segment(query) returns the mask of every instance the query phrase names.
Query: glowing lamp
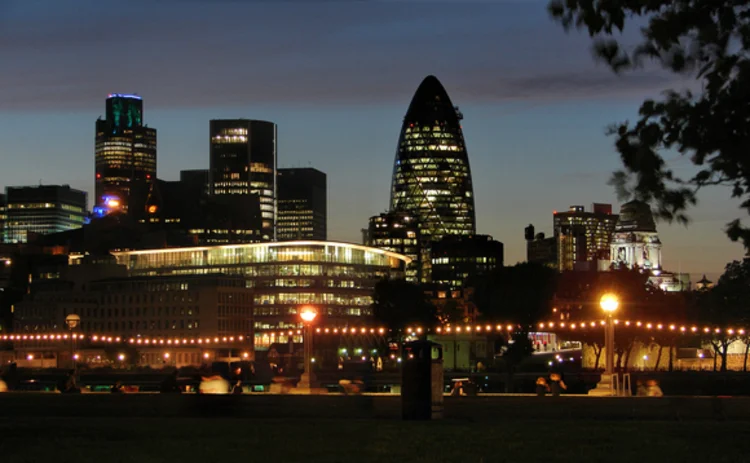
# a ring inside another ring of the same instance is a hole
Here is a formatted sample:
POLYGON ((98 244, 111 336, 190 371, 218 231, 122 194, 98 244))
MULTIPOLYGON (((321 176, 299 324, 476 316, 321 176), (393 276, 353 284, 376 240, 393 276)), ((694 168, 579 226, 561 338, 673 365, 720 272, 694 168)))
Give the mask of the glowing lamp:
POLYGON ((108 208, 116 208, 120 206, 120 201, 116 199, 109 199, 106 204, 108 208))
POLYGON ((157 212, 157 207, 156 205, 152 205, 148 207, 148 212, 151 214, 153 214, 157 212))
POLYGON ((71 330, 75 328, 79 325, 81 320, 79 316, 74 314, 71 314, 66 317, 65 322, 66 324, 71 330))
POLYGON ((601 297, 600 302, 600 306, 603 311, 609 314, 613 313, 617 310, 619 305, 619 301, 616 295, 612 294, 606 294, 601 297))
POLYGON ((315 319, 317 316, 317 312, 314 307, 307 306, 303 307, 300 313, 300 318, 306 323, 312 323, 315 319))

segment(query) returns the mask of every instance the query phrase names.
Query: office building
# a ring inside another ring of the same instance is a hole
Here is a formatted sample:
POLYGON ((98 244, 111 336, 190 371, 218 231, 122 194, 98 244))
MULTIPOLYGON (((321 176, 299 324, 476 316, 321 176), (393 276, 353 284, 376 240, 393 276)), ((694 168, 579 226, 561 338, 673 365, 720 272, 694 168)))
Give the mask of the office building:
POLYGON ((5 194, 0 194, 0 243, 5 243, 6 241, 5 231, 7 218, 7 205, 6 198, 5 194))
POLYGON ((210 159, 209 188, 211 196, 227 202, 233 202, 238 198, 253 196, 257 197, 261 220, 261 228, 259 232, 262 241, 271 241, 275 240, 276 210, 277 146, 277 127, 273 122, 241 119, 235 120, 210 120, 210 159))
POLYGON ((422 239, 426 241, 438 240, 446 235, 475 235, 475 212, 472 182, 468 157, 460 122, 463 116, 452 103, 441 83, 433 76, 428 76, 421 83, 413 98, 403 121, 394 166, 391 193, 391 211, 413 214, 418 220, 422 239))
POLYGON ((32 240, 35 235, 43 235, 81 228, 86 220, 87 193, 73 189, 68 186, 46 185, 44 186, 12 187, 6 188, 6 243, 26 243, 32 240))
POLYGON ((14 324, 16 332, 50 332, 66 330, 65 319, 68 314, 77 314, 81 319, 79 332, 102 335, 164 337, 248 335, 252 332, 252 290, 247 287, 245 279, 238 276, 216 275, 177 275, 128 277, 125 266, 117 263, 113 256, 72 256, 67 265, 60 265, 46 275, 54 276, 35 280, 30 287, 29 295, 17 304, 14 324))
POLYGON ((256 348, 266 348, 275 341, 274 330, 300 329, 299 308, 305 305, 314 305, 320 314, 316 322, 322 326, 361 325, 372 321, 372 295, 376 282, 385 277, 403 277, 405 267, 411 261, 408 257, 380 249, 353 244, 317 241, 284 242, 113 252, 118 263, 126 266, 131 277, 182 275, 207 275, 216 274, 244 276, 254 292, 254 327, 256 348))
POLYGON ((75 332, 78 337, 75 347, 79 363, 101 366, 121 367, 127 364, 147 365, 156 367, 198 365, 221 359, 228 360, 252 359, 252 291, 242 276, 212 275, 187 275, 128 277, 124 266, 115 264, 113 257, 71 256, 70 263, 56 267, 55 272, 45 274, 45 278, 35 279, 26 296, 15 305, 14 330, 17 336, 14 347, 23 349, 14 358, 37 361, 18 365, 44 367, 37 362, 46 363, 48 367, 64 367, 70 364, 71 345, 65 319, 70 314, 78 315, 81 321, 75 332), (228 343, 235 345, 234 351, 227 351, 228 343))
POLYGON ((314 168, 286 168, 278 170, 278 214, 276 226, 276 236, 278 241, 295 240, 327 240, 327 183, 326 174, 314 168))
POLYGON ((408 257, 412 260, 406 268, 405 276, 408 281, 416 283, 421 282, 421 268, 420 264, 422 247, 420 237, 420 231, 417 220, 413 215, 403 212, 387 212, 370 218, 368 228, 364 234, 366 245, 394 252, 408 257))
POLYGON ((261 235, 261 219, 257 195, 237 195, 233 197, 213 196, 207 195, 205 185, 200 176, 185 176, 183 181, 168 181, 158 180, 154 183, 146 205, 147 214, 142 223, 147 223, 149 231, 164 231, 167 235, 167 245, 177 246, 250 243, 263 241, 261 235))
POLYGON ((558 269, 557 254, 557 241, 554 236, 546 238, 544 233, 535 233, 535 227, 531 224, 524 229, 524 234, 527 245, 527 262, 543 265, 554 269, 558 269))
POLYGON ((443 286, 453 290, 461 290, 466 283, 477 277, 485 275, 494 269, 503 266, 504 260, 504 244, 495 240, 490 235, 472 235, 470 236, 446 236, 439 241, 432 242, 430 251, 431 269, 431 284, 438 286, 443 286))
POLYGON ((596 270, 601 262, 606 262, 610 260, 610 244, 618 218, 617 214, 612 214, 612 206, 608 204, 598 204, 594 203, 591 211, 585 211, 584 206, 573 205, 566 212, 553 212, 553 224, 558 256, 558 267, 559 271, 576 270, 596 270))
POLYGON ((125 213, 136 219, 142 217, 150 183, 156 179, 157 171, 157 130, 143 125, 143 102, 141 96, 122 94, 110 94, 106 101, 106 118, 96 120, 95 171, 95 216, 101 216, 116 212, 125 213))

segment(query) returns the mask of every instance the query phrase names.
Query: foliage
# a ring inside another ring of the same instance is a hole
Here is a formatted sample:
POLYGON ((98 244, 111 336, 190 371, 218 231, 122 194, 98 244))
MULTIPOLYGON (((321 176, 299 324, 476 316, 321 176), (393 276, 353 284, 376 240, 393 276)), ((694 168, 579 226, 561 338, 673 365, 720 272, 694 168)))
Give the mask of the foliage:
POLYGON ((454 299, 450 299, 438 308, 437 316, 441 324, 454 324, 465 323, 467 320, 464 307, 459 302, 454 299))
POLYGON ((497 268, 483 277, 479 278, 473 282, 475 289, 473 296, 473 301, 477 306, 483 319, 493 321, 507 320, 524 325, 531 325, 543 319, 548 314, 555 287, 557 272, 543 265, 531 263, 521 263, 514 266, 497 268))
POLYGON ((502 358, 505 361, 509 371, 513 371, 521 362, 533 354, 534 350, 534 346, 529 337, 528 332, 522 331, 514 331, 511 338, 511 342, 509 342, 503 353, 502 358))
MULTIPOLYGON (((649 283, 649 273, 643 273, 638 269, 616 269, 608 272, 565 272, 561 275, 556 292, 554 301, 556 316, 561 315, 572 321, 582 321, 601 320, 603 315, 600 305, 600 297, 606 293, 615 293, 620 301, 620 305, 615 315, 616 319, 636 321, 642 320, 669 325, 687 321, 687 307, 683 293, 667 293, 649 283)), ((620 324, 616 329, 615 344, 616 366, 620 367, 626 365, 636 340, 646 344, 655 343, 670 349, 676 346, 682 333, 666 329, 642 330, 620 324)), ((574 337, 592 347, 596 356, 595 368, 599 366, 604 340, 603 327, 597 326, 576 330, 574 337)))
MULTIPOLYGON (((733 327, 747 327, 750 323, 750 313, 747 309, 747 302, 750 298, 750 257, 740 261, 734 261, 726 265, 725 270, 715 287, 708 291, 695 294, 694 302, 696 313, 701 321, 706 324, 722 328, 733 327)), ((743 335, 736 333, 730 337, 723 331, 719 333, 711 332, 703 336, 711 344, 715 352, 721 359, 721 370, 726 371, 727 351, 729 346, 735 341, 740 339, 744 342, 750 342, 747 332, 743 335)))
MULTIPOLYGON (((648 60, 654 61, 670 72, 695 79, 699 90, 666 91, 662 100, 645 100, 640 108, 638 121, 632 125, 626 121, 611 128, 624 169, 613 174, 612 181, 621 194, 654 203, 660 218, 688 223, 687 210, 697 202, 697 192, 707 186, 727 186, 733 197, 741 199, 741 208, 750 213, 750 171, 747 154, 750 144, 750 108, 747 104, 750 93, 750 11, 747 0, 627 0, 615 2, 606 0, 552 0, 548 8, 552 16, 567 30, 571 28, 586 29, 594 41, 595 54, 617 73, 639 68, 648 60), (625 47, 611 37, 625 29, 626 23, 645 20, 648 24, 640 29, 641 41, 636 47, 625 47), (673 150, 688 158, 695 168, 689 176, 677 175, 662 154, 665 150, 673 150)), ((740 240, 750 250, 750 231, 738 218, 727 224, 726 233, 732 241, 740 240)))
POLYGON ((693 301, 695 314, 700 321, 707 324, 723 327, 738 326, 746 326, 750 321, 750 313, 747 309, 747 302, 750 297, 750 258, 742 261, 733 261, 725 266, 725 270, 716 286, 707 291, 694 294, 693 301))
POLYGON ((603 315, 600 306, 600 297, 606 293, 615 293, 620 302, 616 317, 629 320, 646 319, 664 319, 664 322, 670 322, 683 315, 681 296, 667 293, 648 283, 649 275, 636 269, 618 269, 607 272, 565 272, 561 275, 555 292, 554 307, 558 313, 568 313, 571 321, 578 320, 601 319, 603 315))
POLYGON ((511 337, 504 349, 501 358, 505 363, 507 378, 505 385, 505 393, 513 392, 513 383, 512 378, 517 368, 522 362, 533 354, 534 348, 532 341, 529 337, 529 333, 524 330, 518 330, 513 332, 511 337))
POLYGON ((429 301, 422 287, 404 280, 381 279, 375 286, 372 306, 374 317, 391 329, 399 331, 410 325, 420 325, 430 327, 437 323, 437 310, 429 301))

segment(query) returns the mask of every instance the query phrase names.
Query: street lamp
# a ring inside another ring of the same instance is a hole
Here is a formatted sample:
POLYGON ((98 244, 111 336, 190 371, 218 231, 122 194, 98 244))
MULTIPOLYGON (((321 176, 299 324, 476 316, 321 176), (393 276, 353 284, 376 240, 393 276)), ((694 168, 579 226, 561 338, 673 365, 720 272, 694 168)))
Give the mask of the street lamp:
POLYGON ((313 341, 313 323, 318 314, 316 309, 311 306, 303 306, 300 311, 300 317, 304 323, 305 327, 305 332, 303 340, 304 354, 304 371, 297 386, 298 389, 310 390, 315 382, 315 378, 312 369, 313 341))
POLYGON ((612 375, 614 368, 614 325, 612 316, 619 306, 619 301, 616 295, 609 293, 602 295, 600 302, 600 308, 604 311, 606 316, 605 339, 605 348, 606 352, 605 363, 605 375, 612 375))
POLYGON ((605 332, 605 371, 596 387, 588 392, 589 395, 596 396, 608 396, 615 395, 616 391, 613 372, 614 360, 614 326, 613 315, 619 307, 619 299, 615 294, 607 293, 600 298, 599 304, 606 317, 605 332))
POLYGON ((75 347, 75 338, 73 334, 73 330, 79 325, 81 320, 79 316, 74 314, 71 314, 66 317, 65 322, 69 329, 71 333, 71 357, 72 369, 76 370, 76 362, 74 357, 75 347))

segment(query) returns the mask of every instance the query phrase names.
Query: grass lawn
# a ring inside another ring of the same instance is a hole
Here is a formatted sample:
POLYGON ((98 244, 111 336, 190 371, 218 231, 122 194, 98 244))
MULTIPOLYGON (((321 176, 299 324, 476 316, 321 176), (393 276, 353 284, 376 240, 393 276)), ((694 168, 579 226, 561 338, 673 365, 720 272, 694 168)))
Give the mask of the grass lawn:
POLYGON ((0 460, 4 463, 27 462, 73 463, 164 462, 339 462, 353 463, 380 462, 396 463, 405 462, 650 462, 709 461, 713 463, 746 461, 750 453, 749 422, 526 421, 501 423, 444 421, 440 422, 404 422, 393 420, 285 419, 107 418, 51 419, 0 419, 0 460))

